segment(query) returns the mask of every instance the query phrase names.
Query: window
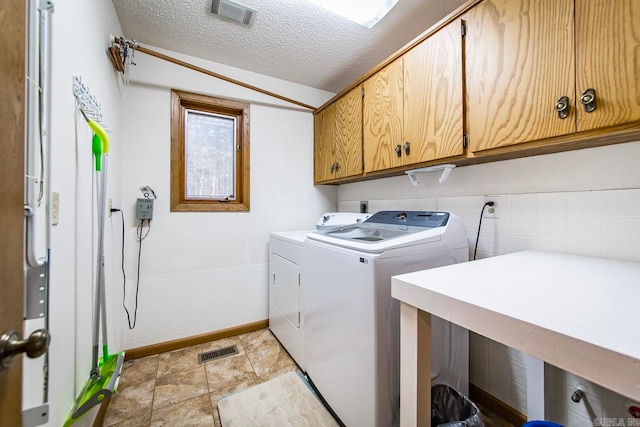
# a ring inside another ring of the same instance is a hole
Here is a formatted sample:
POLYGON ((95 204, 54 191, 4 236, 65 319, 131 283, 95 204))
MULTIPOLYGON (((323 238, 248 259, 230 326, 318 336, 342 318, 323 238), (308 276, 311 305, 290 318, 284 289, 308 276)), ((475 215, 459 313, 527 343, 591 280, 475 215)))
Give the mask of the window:
POLYGON ((171 126, 171 211, 249 211, 249 104, 240 102, 179 91, 172 89, 171 126))

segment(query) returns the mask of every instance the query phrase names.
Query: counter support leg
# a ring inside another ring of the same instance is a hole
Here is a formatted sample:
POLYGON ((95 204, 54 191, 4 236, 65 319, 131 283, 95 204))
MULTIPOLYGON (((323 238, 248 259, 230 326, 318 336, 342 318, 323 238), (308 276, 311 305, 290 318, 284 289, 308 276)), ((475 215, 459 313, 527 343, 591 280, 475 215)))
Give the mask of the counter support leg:
POLYGON ((400 355, 401 359, 400 370, 400 421, 401 427, 430 427, 431 421, 431 315, 405 303, 401 303, 400 320, 400 338, 401 350, 400 355))

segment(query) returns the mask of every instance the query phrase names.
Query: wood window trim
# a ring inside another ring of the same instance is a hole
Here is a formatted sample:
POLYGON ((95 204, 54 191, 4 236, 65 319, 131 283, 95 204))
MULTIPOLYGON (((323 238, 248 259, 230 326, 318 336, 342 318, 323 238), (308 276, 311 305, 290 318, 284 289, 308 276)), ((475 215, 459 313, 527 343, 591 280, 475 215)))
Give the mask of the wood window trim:
POLYGON ((248 103, 202 95, 171 89, 171 198, 170 211, 176 212, 250 211, 250 176, 249 157, 250 150, 249 127, 250 107, 248 103), (237 131, 237 139, 239 147, 236 163, 236 199, 231 201, 213 200, 202 200, 186 199, 185 194, 185 115, 187 109, 211 113, 221 113, 236 116, 238 120, 237 131))

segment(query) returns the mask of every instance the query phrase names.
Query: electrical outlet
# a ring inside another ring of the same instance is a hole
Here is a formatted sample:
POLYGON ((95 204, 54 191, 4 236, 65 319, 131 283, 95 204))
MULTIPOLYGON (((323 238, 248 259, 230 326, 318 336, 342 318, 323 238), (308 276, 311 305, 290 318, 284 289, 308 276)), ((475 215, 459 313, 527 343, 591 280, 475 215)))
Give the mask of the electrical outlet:
POLYGON ((107 208, 108 216, 111 217, 112 217, 112 210, 111 212, 112 206, 112 198, 108 198, 108 204, 107 208))
POLYGON ((495 202, 493 206, 486 206, 484 210, 483 218, 499 219, 499 207, 500 203, 499 200, 499 196, 484 196, 484 203, 491 201, 495 202))
POLYGON ((360 213, 368 213, 368 201, 360 201, 360 213))

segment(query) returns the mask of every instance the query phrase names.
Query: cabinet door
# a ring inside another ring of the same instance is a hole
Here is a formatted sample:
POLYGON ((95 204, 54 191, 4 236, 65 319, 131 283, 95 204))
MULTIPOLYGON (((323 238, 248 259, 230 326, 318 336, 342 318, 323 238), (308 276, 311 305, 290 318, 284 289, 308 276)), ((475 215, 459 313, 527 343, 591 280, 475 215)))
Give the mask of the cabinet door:
POLYGON ((319 183, 333 178, 332 167, 334 160, 335 122, 335 103, 330 105, 319 113, 314 116, 314 182, 319 183))
POLYGON ((570 106, 575 105, 574 21, 574 0, 486 0, 466 14, 467 28, 465 45, 466 61, 466 117, 471 150, 479 151, 576 132, 575 107, 570 107, 568 117, 560 119, 554 107, 559 97, 568 96, 570 106))
POLYGON ((621 124, 640 120, 640 0, 576 0, 577 98, 577 124, 580 131, 621 124), (591 87, 596 91, 596 108, 591 113, 586 112, 579 99, 583 92, 591 87))
POLYGON ((335 177, 339 178, 363 174, 362 173, 362 88, 358 86, 336 101, 335 114, 335 160, 338 166, 335 177))
POLYGON ((410 154, 403 153, 403 163, 408 164, 428 161, 463 154, 463 107, 462 44, 461 21, 455 21, 436 33, 404 55, 404 141, 410 143, 410 154))
POLYGON ((402 164, 402 158, 396 154, 395 149, 403 145, 403 81, 402 58, 399 58, 366 80, 364 84, 363 117, 363 143, 364 171, 369 172, 393 168, 402 164))

